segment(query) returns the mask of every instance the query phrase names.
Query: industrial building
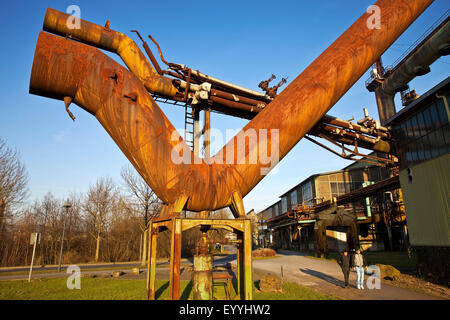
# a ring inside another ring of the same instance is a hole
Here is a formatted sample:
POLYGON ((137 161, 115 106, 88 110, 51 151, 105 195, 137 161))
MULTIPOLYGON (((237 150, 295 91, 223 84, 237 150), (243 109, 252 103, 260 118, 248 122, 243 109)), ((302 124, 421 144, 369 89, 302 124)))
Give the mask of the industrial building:
POLYGON ((399 173, 400 183, 405 203, 410 242, 419 259, 419 272, 424 275, 431 274, 442 282, 449 280, 450 260, 450 128, 449 124, 450 116, 448 103, 450 96, 450 77, 448 77, 392 117, 387 120, 387 124, 392 126, 400 161, 399 173))
MULTIPOLYGON (((389 170, 383 167, 356 162, 338 171, 315 174, 306 179, 280 196, 281 200, 273 204, 259 213, 261 219, 266 220, 268 229, 272 232, 267 234, 266 241, 278 248, 305 250, 317 250, 314 230, 315 220, 294 221, 289 213, 295 210, 299 204, 312 208, 320 204, 358 190, 364 187, 389 178, 389 170)), ((355 202, 342 205, 346 210, 355 214, 357 226, 357 242, 351 245, 352 248, 358 245, 367 250, 401 250, 407 248, 407 233, 400 191, 397 189, 387 194, 382 191, 372 197, 362 198, 355 202), (378 200, 385 197, 393 195, 393 205, 383 207, 387 202, 378 200), (393 216, 400 217, 394 224, 389 218, 393 216), (373 216, 377 216, 376 220, 366 218, 373 216)), ((340 251, 348 247, 347 240, 347 228, 343 226, 331 226, 326 229, 327 246, 328 250, 336 250, 340 251)))
POLYGON ((287 191, 279 201, 261 213, 261 219, 266 221, 270 244, 279 247, 315 250, 324 256, 328 251, 361 246, 368 250, 403 250, 412 245, 419 253, 426 273, 426 259, 444 261, 444 267, 433 264, 439 279, 448 279, 448 146, 445 136, 437 151, 425 143, 435 143, 439 133, 448 134, 448 91, 445 85, 422 97, 407 86, 413 78, 430 72, 430 65, 441 56, 450 53, 448 14, 441 20, 393 67, 383 68, 380 57, 430 4, 431 0, 379 1, 380 19, 387 28, 368 28, 366 12, 279 94, 278 89, 288 81, 284 78, 271 87, 275 74, 257 85, 264 93, 248 89, 203 73, 184 64, 164 61, 160 45, 151 37, 167 70, 161 67, 144 39, 134 30, 147 54, 148 59, 131 38, 110 28, 109 19, 104 26, 82 20, 80 28, 71 28, 67 23, 69 17, 66 13, 48 8, 44 19, 43 30, 38 37, 30 79, 29 93, 63 101, 70 119, 75 119, 69 108, 73 102, 94 116, 163 203, 159 216, 149 221, 147 280, 147 299, 155 299, 157 243, 159 233, 168 232, 171 238, 169 296, 173 300, 180 299, 182 233, 193 228, 199 229, 203 236, 194 255, 193 281, 194 299, 213 299, 212 257, 208 251, 208 230, 221 229, 234 232, 237 243, 237 293, 241 299, 251 300, 253 296, 252 245, 251 219, 246 216, 243 199, 264 177, 303 137, 346 159, 357 162, 339 171, 314 175, 287 191), (367 90, 375 93, 380 120, 373 119, 364 109, 364 118, 354 123, 326 114, 357 80, 371 67, 371 77, 366 83, 367 90), (250 120, 216 155, 211 155, 210 145, 211 111, 250 120), (184 140, 156 102, 166 102, 185 108, 184 140), (211 212, 228 207, 235 219, 211 219, 211 212), (405 109, 397 113, 394 102, 395 93, 401 93, 405 109), (124 61, 124 67, 99 49, 115 53, 124 61), (180 216, 183 211, 199 212, 199 218, 191 219, 180 216), (314 138, 325 139, 339 148, 337 153, 314 138), (437 102, 442 100, 447 112, 447 118, 443 118, 437 102), (410 243, 407 225, 410 221, 415 233, 410 243), (270 164, 260 150, 271 151, 270 164), (250 139, 249 134, 259 130, 259 139, 250 139), (203 159, 200 155, 200 137, 203 137, 203 159), (204 114, 204 127, 200 127, 200 113, 204 114), (370 154, 362 154, 360 148, 369 150, 370 154))
MULTIPOLYGON (((351 144, 351 138, 360 147, 382 152, 373 153, 368 156, 382 161, 383 156, 394 161, 389 163, 373 165, 356 162, 339 171, 314 174, 280 196, 280 200, 258 213, 260 218, 265 221, 266 229, 260 235, 260 242, 279 248, 302 250, 314 250, 323 255, 330 251, 359 246, 364 250, 409 250, 415 253, 418 259, 418 273, 432 278, 437 282, 448 284, 450 279, 450 113, 448 100, 450 93, 450 78, 448 77, 428 91, 420 95, 409 87, 410 80, 431 72, 430 66, 441 57, 450 54, 450 38, 449 11, 448 11, 392 65, 384 68, 380 59, 374 65, 365 86, 370 92, 374 92, 378 108, 379 122, 374 127, 387 129, 388 148, 368 147, 359 141, 361 135, 350 135, 344 129, 356 129, 355 124, 336 119, 343 128, 316 126, 320 133, 316 135, 314 128, 309 134, 344 144, 351 144), (400 93, 403 108, 397 112, 394 100, 396 93, 400 93), (324 128, 335 136, 324 133, 324 128)), ((317 142, 312 141, 340 156, 340 154, 317 142)), ((360 120, 357 124, 365 124, 360 120)))

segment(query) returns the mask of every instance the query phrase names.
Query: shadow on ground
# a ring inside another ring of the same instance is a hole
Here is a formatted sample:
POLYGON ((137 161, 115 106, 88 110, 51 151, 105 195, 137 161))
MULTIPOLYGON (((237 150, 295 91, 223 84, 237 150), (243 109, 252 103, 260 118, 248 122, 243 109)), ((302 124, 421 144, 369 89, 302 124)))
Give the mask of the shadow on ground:
POLYGON ((304 269, 300 268, 299 270, 304 273, 326 281, 331 284, 338 286, 344 286, 344 282, 324 273, 314 270, 308 269, 304 269))

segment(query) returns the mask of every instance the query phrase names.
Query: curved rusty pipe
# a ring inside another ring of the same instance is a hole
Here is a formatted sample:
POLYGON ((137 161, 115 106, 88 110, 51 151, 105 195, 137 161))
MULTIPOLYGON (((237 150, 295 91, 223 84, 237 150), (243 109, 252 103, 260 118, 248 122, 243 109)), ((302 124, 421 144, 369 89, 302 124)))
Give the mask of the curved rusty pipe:
POLYGON ((66 97, 71 97, 73 102, 95 116, 141 175, 162 201, 169 204, 174 202, 184 193, 189 199, 187 205, 188 209, 198 211, 219 208, 231 205, 231 194, 240 189, 239 185, 246 184, 233 166, 211 164, 207 165, 202 159, 195 157, 181 137, 136 76, 96 48, 41 31, 37 43, 30 80, 30 93, 62 100, 66 97), (179 163, 172 162, 172 153, 177 147, 181 147, 191 164, 179 163))
POLYGON ((67 23, 70 15, 48 7, 45 16, 43 26, 43 30, 79 41, 86 44, 118 54, 129 69, 132 72, 140 79, 148 91, 168 98, 173 98, 178 91, 172 84, 172 79, 159 75, 153 68, 134 41, 124 34, 113 30, 105 26, 105 27, 80 19, 80 28, 69 28, 70 24, 67 23))
POLYGON ((213 210, 228 206, 236 206, 236 197, 244 197, 264 176, 260 171, 268 167, 257 154, 263 148, 278 150, 280 161, 345 93, 433 0, 381 0, 376 3, 380 8, 382 29, 369 29, 366 24, 370 14, 365 13, 306 69, 273 101, 249 122, 212 160, 212 165, 201 159, 195 158, 175 129, 136 77, 97 49, 69 40, 41 33, 36 50, 30 84, 30 92, 61 99, 65 96, 73 97, 74 102, 95 115, 127 157, 158 196, 166 203, 175 203, 182 195, 188 198, 186 208, 193 211, 213 210), (258 139, 257 144, 246 143, 237 147, 239 141, 244 141, 250 129, 258 130, 269 129, 268 135, 258 139), (179 147, 183 148, 183 155, 189 160, 199 164, 176 163, 172 161, 172 151, 179 147), (279 144, 272 143, 270 129, 279 129, 279 144), (227 151, 234 151, 231 164, 227 164, 227 151), (247 159, 257 159, 256 164, 249 164, 247 159))

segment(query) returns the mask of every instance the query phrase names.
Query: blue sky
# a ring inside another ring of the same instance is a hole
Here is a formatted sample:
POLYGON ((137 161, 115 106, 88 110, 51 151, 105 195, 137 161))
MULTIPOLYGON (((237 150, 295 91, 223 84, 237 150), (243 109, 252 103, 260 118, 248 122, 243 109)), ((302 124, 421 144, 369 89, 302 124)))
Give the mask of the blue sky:
MULTIPOLYGON (((278 79, 288 76, 291 81, 360 16, 375 0, 292 1, 117 1, 10 1, 3 3, 0 13, 0 27, 2 39, 0 54, 1 77, 0 82, 0 137, 19 151, 30 175, 30 201, 50 191, 59 197, 65 197, 71 192, 83 192, 100 177, 108 176, 120 183, 120 169, 129 162, 94 117, 75 106, 70 107, 77 119, 73 123, 66 113, 62 102, 28 94, 29 77, 37 38, 47 6, 62 11, 72 4, 80 6, 82 18, 101 25, 110 20, 112 29, 128 34, 140 45, 130 29, 138 29, 142 35, 152 34, 162 47, 166 60, 181 63, 221 79, 255 90, 259 82, 274 73, 278 79)), ((280 163, 276 174, 268 176, 244 198, 245 208, 260 210, 277 200, 282 193, 314 173, 337 170, 351 163, 332 154, 303 139, 280 163)), ((388 65, 404 52, 410 45, 450 7, 449 0, 436 0, 412 25, 383 56, 383 62, 388 65)), ((364 87, 367 72, 328 113, 346 119, 363 117, 363 108, 368 107, 370 115, 377 116, 375 98, 364 87)), ((443 57, 432 65, 430 74, 417 78, 410 84, 420 95, 449 75, 450 58, 443 57)), ((212 114, 212 127, 220 130, 241 128, 247 122, 241 119, 212 114)), ((182 108, 160 105, 176 128, 184 128, 184 112, 182 108)))

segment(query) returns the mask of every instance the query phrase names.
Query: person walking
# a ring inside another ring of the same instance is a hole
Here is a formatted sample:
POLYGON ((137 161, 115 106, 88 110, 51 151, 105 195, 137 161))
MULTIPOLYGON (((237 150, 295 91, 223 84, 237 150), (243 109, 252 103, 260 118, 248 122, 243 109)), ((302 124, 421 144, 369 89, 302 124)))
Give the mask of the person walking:
POLYGON ((347 288, 348 286, 350 269, 351 267, 351 260, 349 254, 347 250, 346 250, 341 253, 339 258, 337 262, 341 268, 344 276, 344 281, 345 285, 344 288, 347 288))
POLYGON ((357 275, 357 288, 360 289, 364 289, 364 271, 367 270, 367 265, 365 257, 361 254, 361 252, 359 248, 357 248, 356 251, 355 255, 353 257, 353 266, 355 267, 357 275))

